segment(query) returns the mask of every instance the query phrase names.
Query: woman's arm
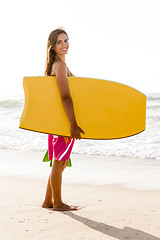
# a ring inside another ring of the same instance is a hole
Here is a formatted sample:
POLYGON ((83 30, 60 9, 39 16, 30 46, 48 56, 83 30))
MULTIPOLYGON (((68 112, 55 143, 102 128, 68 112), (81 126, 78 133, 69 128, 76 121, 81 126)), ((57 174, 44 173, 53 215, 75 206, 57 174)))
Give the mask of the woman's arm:
POLYGON ((84 135, 84 131, 77 125, 76 117, 75 117, 73 104, 69 89, 67 74, 67 70, 66 65, 64 62, 58 61, 55 65, 54 71, 55 69, 56 77, 57 81, 60 92, 63 105, 70 122, 71 126, 71 138, 81 139, 81 131, 84 135))

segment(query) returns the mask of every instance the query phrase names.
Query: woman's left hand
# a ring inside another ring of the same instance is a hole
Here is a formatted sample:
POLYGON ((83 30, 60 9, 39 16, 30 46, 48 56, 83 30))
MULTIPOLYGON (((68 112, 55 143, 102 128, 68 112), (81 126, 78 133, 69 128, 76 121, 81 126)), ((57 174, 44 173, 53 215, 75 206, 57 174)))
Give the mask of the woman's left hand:
POLYGON ((84 134, 86 133, 77 125, 73 126, 71 126, 71 138, 75 139, 79 139, 80 141, 81 137, 81 133, 84 134))

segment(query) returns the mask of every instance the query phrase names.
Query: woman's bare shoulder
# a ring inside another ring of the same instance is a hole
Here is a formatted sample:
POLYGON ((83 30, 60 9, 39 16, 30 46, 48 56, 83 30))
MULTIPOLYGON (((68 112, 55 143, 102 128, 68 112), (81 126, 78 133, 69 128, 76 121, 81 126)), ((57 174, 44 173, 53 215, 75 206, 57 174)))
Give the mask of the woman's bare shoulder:
POLYGON ((62 61, 58 60, 59 61, 55 61, 52 66, 52 68, 51 75, 55 76, 57 73, 58 72, 63 70, 63 71, 67 69, 66 63, 62 61))

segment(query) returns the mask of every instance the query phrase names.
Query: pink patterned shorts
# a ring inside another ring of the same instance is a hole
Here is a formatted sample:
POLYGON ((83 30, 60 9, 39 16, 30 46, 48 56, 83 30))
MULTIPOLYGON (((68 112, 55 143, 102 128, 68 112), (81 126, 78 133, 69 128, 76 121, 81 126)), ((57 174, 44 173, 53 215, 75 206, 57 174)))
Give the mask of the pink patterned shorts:
POLYGON ((54 155, 54 159, 60 161, 64 161, 69 159, 74 143, 75 140, 68 137, 57 136, 49 135, 48 136, 48 152, 49 160, 52 160, 53 158, 53 153, 54 155))

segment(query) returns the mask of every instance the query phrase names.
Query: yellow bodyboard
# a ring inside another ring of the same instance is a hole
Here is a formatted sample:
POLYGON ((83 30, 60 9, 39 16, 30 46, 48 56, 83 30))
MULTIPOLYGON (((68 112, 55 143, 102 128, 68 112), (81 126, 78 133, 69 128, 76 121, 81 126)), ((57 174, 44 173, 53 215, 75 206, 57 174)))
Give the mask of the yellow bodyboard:
MULTIPOLYGON (((146 96, 140 92, 126 85, 110 81, 97 79, 78 77, 68 77, 70 92, 73 100, 75 115, 79 126, 85 131, 85 135, 82 134, 82 138, 91 139, 114 139, 128 137, 140 133, 145 129, 146 113, 146 96)), ((56 79, 54 76, 46 76, 44 77, 24 77, 23 82, 25 97, 25 102, 23 112, 20 121, 20 128, 45 133, 64 136, 70 136, 70 124, 67 116, 62 104, 61 98, 56 79)))

